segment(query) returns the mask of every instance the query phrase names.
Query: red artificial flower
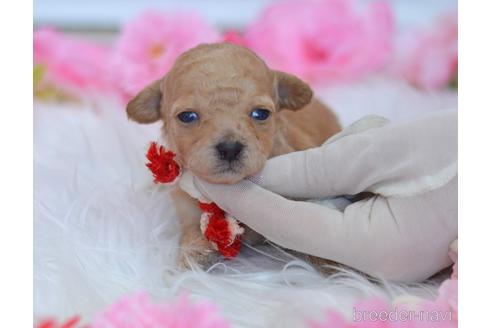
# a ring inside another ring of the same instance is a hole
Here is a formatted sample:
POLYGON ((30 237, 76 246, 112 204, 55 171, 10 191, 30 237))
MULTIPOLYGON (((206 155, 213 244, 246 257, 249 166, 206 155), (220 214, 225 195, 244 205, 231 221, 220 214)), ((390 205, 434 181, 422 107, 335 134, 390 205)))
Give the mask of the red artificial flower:
POLYGON ((208 224, 204 234, 207 239, 217 243, 217 245, 223 244, 224 245, 228 245, 232 242, 231 238, 231 234, 227 220, 222 216, 211 215, 209 218, 208 224))
POLYGON ((216 244, 219 252, 226 258, 230 258, 235 257, 239 253, 241 245, 241 236, 239 235, 235 236, 233 240, 232 231, 230 230, 229 223, 225 216, 225 212, 214 203, 205 203, 199 202, 200 209, 204 212, 210 214, 207 226, 204 232, 204 236, 210 241, 216 244))
POLYGON ((173 183, 180 174, 181 170, 179 164, 174 160, 175 154, 171 151, 166 151, 162 145, 158 147, 156 142, 152 142, 149 148, 146 156, 149 161, 150 162, 145 165, 149 168, 153 175, 155 183, 173 183))
POLYGON ((219 252, 226 258, 232 258, 238 255, 241 247, 241 237, 239 234, 235 239, 232 244, 229 245, 217 244, 219 252))
POLYGON ((79 316, 75 316, 62 323, 58 323, 56 320, 52 319, 47 319, 40 322, 36 325, 35 324, 35 328, 74 328, 78 327, 78 323, 80 322, 80 318, 79 316))
POLYGON ((214 203, 207 203, 199 202, 199 206, 202 211, 208 213, 209 213, 213 216, 220 216, 224 217, 225 216, 225 212, 219 207, 214 203))

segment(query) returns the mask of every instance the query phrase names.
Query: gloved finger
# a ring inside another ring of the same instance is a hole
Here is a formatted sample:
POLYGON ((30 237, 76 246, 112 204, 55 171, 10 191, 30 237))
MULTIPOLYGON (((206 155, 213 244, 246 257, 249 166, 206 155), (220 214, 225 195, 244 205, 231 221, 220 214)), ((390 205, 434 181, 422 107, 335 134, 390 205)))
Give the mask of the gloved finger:
MULTIPOLYGON (((276 157, 268 160, 262 172, 248 179, 274 192, 288 197, 301 198, 309 198, 330 197, 344 194, 322 188, 330 183, 323 183, 325 176, 330 176, 333 170, 331 167, 337 167, 332 163, 326 163, 328 159, 322 148, 314 148, 305 151, 287 154, 276 157), (313 166, 317 167, 321 170, 312 170, 313 166), (325 165, 315 165, 317 164, 327 164, 325 165)), ((389 123, 388 119, 375 115, 369 115, 353 123, 326 141, 322 146, 325 146, 347 136, 383 126, 389 123)))
POLYGON ((326 248, 337 249, 346 249, 334 246, 332 243, 339 239, 335 236, 344 236, 342 222, 343 213, 335 209, 328 208, 317 204, 290 200, 260 187, 249 181, 245 180, 233 185, 225 185, 211 184, 195 177, 194 181, 197 188, 205 197, 213 201, 225 211, 250 227, 270 240, 284 247, 318 256, 326 256, 319 251, 326 248))
POLYGON ((379 128, 386 125, 390 123, 389 119, 376 115, 368 115, 354 122, 348 126, 338 133, 329 138, 324 144, 325 145, 333 142, 347 136, 365 131, 376 128, 379 128))
MULTIPOLYGON (((385 216, 388 211, 375 217, 370 214, 374 207, 374 199, 353 204, 347 207, 344 212, 317 204, 306 202, 289 200, 262 188, 249 181, 243 181, 234 185, 222 185, 210 184, 195 178, 195 185, 206 197, 216 202, 219 206, 245 224, 275 243, 283 247, 338 262, 352 267, 372 275, 384 275, 388 273, 395 275, 391 266, 395 257, 391 252, 399 252, 397 258, 401 252, 401 247, 396 247, 401 238, 395 221, 385 216)), ((378 203, 376 208, 382 207, 385 211, 385 204, 378 203)), ((400 274, 397 269, 396 275, 400 274)))
POLYGON ((457 116, 455 111, 442 111, 413 121, 387 125, 382 127, 344 136, 319 147, 276 157, 268 160, 261 173, 250 178, 250 180, 273 192, 292 198, 322 198, 356 194, 367 191, 387 196, 409 196, 438 188, 450 181, 457 174, 457 147, 456 128, 457 116))
MULTIPOLYGON (((211 184, 195 178, 195 185, 203 194, 233 216, 270 240, 286 248, 338 262, 354 268, 373 276, 399 281, 418 281, 426 278, 444 267, 448 261, 446 253, 448 243, 444 242, 444 254, 439 254, 441 240, 432 237, 432 231, 437 231, 443 224, 437 220, 424 225, 413 217, 396 217, 387 198, 380 196, 376 196, 351 204, 342 211, 313 203, 289 200, 262 188, 249 181, 243 181, 234 185, 221 185, 211 184)), ((395 206, 399 207, 404 200, 400 199, 395 206)))

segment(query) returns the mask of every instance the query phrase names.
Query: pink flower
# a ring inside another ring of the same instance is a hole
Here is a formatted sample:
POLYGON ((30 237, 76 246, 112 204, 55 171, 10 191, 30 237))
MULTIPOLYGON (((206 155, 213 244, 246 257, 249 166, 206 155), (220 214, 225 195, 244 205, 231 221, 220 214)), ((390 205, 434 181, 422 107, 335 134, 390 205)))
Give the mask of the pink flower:
POLYGON ((458 321, 458 279, 446 279, 441 285, 439 289, 439 295, 436 301, 437 303, 442 305, 445 308, 452 311, 454 321, 458 321))
POLYGON ((229 31, 225 31, 222 36, 222 40, 223 42, 227 42, 238 45, 243 46, 247 46, 247 44, 240 32, 239 32, 235 30, 227 30, 229 31))
POLYGON ((293 0, 274 4, 268 8, 250 28, 244 34, 246 45, 256 52, 272 67, 290 72, 310 81, 324 81, 329 82, 342 79, 351 79, 359 77, 382 66, 390 53, 392 45, 393 25, 392 15, 389 6, 384 2, 377 1, 371 3, 365 11, 357 10, 355 1, 347 0, 293 0))
POLYGON ((51 82, 62 88, 74 91, 100 91, 107 89, 107 82, 104 77, 104 72, 108 63, 108 49, 102 46, 88 42, 66 37, 52 29, 41 29, 34 32, 33 44, 34 64, 41 65, 46 68, 46 78, 51 82))
POLYGON ((457 328, 457 280, 446 280, 441 286, 439 290, 439 297, 435 300, 425 300, 416 298, 411 302, 407 304, 403 303, 393 305, 379 298, 373 298, 362 300, 356 302, 349 317, 346 317, 339 313, 332 310, 328 310, 324 321, 319 323, 310 322, 310 328, 457 328))
POLYGON ((110 306, 111 307, 98 316, 90 326, 92 328, 106 328, 110 327, 121 328, 157 328, 229 328, 228 323, 220 316, 216 307, 210 303, 202 303, 196 304, 190 303, 186 296, 180 296, 175 303, 161 304, 152 303, 146 294, 142 293, 136 295, 124 298, 110 306))
POLYGON ((449 255, 454 263, 451 277, 443 282, 439 288, 436 303, 440 305, 444 308, 451 311, 453 321, 456 322, 458 321, 458 238, 449 246, 449 255))
POLYGON ((218 34, 199 17, 195 15, 179 13, 170 15, 155 11, 149 11, 139 16, 124 27, 121 36, 117 42, 112 56, 111 79, 125 99, 132 97, 149 83, 163 76, 170 68, 179 54, 201 43, 218 41, 218 34))
POLYGON ((455 76, 457 72, 458 55, 457 40, 458 33, 457 20, 457 13, 452 13, 438 19, 433 25, 425 29, 413 30, 403 34, 399 40, 391 67, 391 71, 396 75, 401 76, 417 86, 426 89, 437 89, 446 86, 455 76))

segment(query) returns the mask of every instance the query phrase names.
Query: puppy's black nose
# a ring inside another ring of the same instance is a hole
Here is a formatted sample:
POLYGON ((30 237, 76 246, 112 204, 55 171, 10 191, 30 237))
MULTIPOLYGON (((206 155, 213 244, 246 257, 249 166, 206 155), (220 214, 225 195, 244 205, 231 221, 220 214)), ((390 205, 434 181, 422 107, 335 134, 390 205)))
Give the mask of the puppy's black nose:
POLYGON ((237 160, 240 154, 244 147, 245 146, 241 143, 236 141, 230 141, 226 142, 222 142, 216 145, 216 148, 218 152, 220 159, 230 162, 237 160))

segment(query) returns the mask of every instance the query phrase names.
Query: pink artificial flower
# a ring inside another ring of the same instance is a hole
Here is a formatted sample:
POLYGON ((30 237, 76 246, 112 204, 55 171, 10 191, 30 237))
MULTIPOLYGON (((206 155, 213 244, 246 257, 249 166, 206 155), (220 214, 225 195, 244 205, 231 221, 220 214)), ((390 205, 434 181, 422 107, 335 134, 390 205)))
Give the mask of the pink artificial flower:
POLYGON ((44 66, 46 70, 46 78, 51 82, 62 88, 74 91, 99 91, 107 89, 108 85, 104 73, 108 63, 108 55, 109 51, 106 47, 88 42, 67 37, 54 30, 45 28, 34 31, 33 44, 33 48, 34 64, 44 66))
POLYGON ((452 315, 452 319, 457 322, 458 318, 458 279, 446 279, 441 285, 439 289, 439 295, 436 301, 439 304, 444 308, 451 311, 452 315))
POLYGON ((413 30, 403 34, 398 40, 395 54, 390 69, 393 73, 406 79, 417 86, 428 90, 441 88, 447 85, 457 74, 458 54, 458 35, 457 14, 454 12, 439 18, 434 24, 425 29, 413 30))
POLYGON ((457 328, 457 313, 454 309, 457 302, 457 291, 453 282, 448 285, 451 280, 447 280, 439 290, 439 297, 433 301, 429 301, 416 298, 415 303, 392 305, 379 298, 374 298, 363 300, 356 302, 352 310, 351 316, 347 318, 340 313, 332 310, 327 311, 326 316, 324 321, 317 323, 310 322, 310 328, 457 328))
POLYGON ((111 60, 111 79, 125 100, 134 96, 148 84, 161 77, 170 69, 178 55, 191 48, 201 43, 213 42, 218 40, 218 34, 199 17, 192 14, 167 14, 156 11, 149 11, 139 16, 124 27, 122 33, 117 42, 111 60))
POLYGON ((222 41, 238 45, 247 47, 247 44, 244 38, 241 34, 241 33, 235 30, 228 30, 223 33, 222 37, 222 41))
POLYGON ((458 319, 458 238, 449 246, 449 256, 454 263, 452 270, 452 274, 450 278, 444 281, 439 288, 436 303, 445 309, 451 312, 453 322, 457 323, 458 319))
POLYGON ((246 45, 256 52, 273 68, 283 70, 297 75, 309 81, 321 81, 328 82, 347 79, 354 79, 379 68, 384 64, 392 49, 393 23, 392 13, 386 2, 378 1, 372 2, 363 12, 356 6, 356 2, 351 0, 292 0, 272 4, 244 34, 246 45))
POLYGON ((195 304, 189 302, 188 298, 183 295, 174 303, 162 304, 152 303, 146 294, 141 293, 136 295, 124 298, 110 306, 111 307, 98 316, 90 326, 90 328, 106 328, 110 327, 121 328, 195 328, 229 328, 228 323, 220 316, 216 307, 212 304, 207 302, 195 304))

